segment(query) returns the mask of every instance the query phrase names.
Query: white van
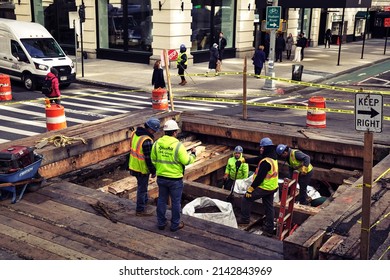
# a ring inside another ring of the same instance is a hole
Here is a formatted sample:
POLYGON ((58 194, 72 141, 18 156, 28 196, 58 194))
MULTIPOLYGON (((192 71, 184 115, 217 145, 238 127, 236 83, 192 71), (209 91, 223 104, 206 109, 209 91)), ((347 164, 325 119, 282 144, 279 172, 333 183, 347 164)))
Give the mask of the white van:
POLYGON ((46 75, 52 66, 58 70, 60 86, 64 87, 68 86, 75 81, 76 74, 73 62, 64 52, 56 41, 46 29, 41 25, 37 23, 27 22, 0 18, 0 73, 7 74, 13 79, 18 79, 22 81, 26 89, 33 90, 41 86, 46 75))

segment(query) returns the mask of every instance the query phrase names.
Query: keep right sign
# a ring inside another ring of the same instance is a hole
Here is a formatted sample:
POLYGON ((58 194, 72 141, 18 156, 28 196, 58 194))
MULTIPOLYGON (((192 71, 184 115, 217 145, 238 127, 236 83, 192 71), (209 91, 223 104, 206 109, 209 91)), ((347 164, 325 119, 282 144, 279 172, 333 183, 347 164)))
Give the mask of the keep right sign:
POLYGON ((382 132, 383 107, 383 97, 381 94, 377 94, 357 93, 355 96, 355 128, 357 131, 374 132, 382 132))

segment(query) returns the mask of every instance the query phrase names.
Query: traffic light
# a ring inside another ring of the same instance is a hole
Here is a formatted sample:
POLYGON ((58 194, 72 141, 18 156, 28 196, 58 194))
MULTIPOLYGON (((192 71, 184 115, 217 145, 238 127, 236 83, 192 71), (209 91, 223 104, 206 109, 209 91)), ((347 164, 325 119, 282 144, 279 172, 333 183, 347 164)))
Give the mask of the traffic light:
POLYGON ((81 22, 85 22, 85 6, 83 2, 82 5, 79 5, 79 12, 78 10, 80 20, 81 22))

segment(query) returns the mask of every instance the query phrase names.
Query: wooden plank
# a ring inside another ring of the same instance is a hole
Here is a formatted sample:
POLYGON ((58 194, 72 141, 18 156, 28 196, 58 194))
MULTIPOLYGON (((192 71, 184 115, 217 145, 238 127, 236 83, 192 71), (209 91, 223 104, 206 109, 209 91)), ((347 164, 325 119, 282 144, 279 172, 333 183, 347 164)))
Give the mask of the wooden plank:
MULTIPOLYGON (((21 239, 18 235, 14 235, 14 232, 23 232, 23 235, 30 237, 36 237, 40 247, 43 247, 43 245, 50 246, 51 251, 61 255, 65 259, 91 259, 102 258, 102 256, 106 257, 109 259, 119 259, 119 258, 107 252, 102 253, 100 250, 97 250, 91 246, 87 246, 84 244, 72 240, 57 233, 57 234, 48 231, 47 228, 38 228, 16 220, 16 219, 11 218, 0 215, 0 222, 4 228, 8 227, 13 229, 9 233, 13 238, 17 239, 21 239), (45 242, 41 242, 42 239, 45 242)), ((32 244, 31 239, 28 243, 32 244)))
MULTIPOLYGON (((205 247, 214 252, 221 252, 225 253, 224 258, 240 258, 249 259, 257 257, 260 258, 264 258, 264 256, 272 255, 276 253, 270 253, 266 254, 263 252, 252 251, 252 248, 246 248, 241 251, 238 251, 237 246, 243 247, 244 245, 243 241, 247 239, 246 237, 242 237, 240 241, 238 242, 234 240, 224 239, 226 240, 219 240, 219 234, 215 236, 210 234, 211 233, 205 235, 204 230, 199 230, 192 227, 188 227, 189 223, 185 228, 186 230, 182 230, 179 232, 185 232, 188 230, 190 233, 190 237, 188 241, 189 242, 198 246, 205 247), (234 245, 235 251, 230 247, 234 245), (197 236, 195 240, 193 236, 197 236), (235 244, 229 244, 233 242, 235 244)), ((145 217, 142 224, 139 223, 139 217, 133 216, 118 210, 119 209, 115 209, 115 212, 124 217, 120 218, 121 222, 128 221, 128 224, 135 225, 140 228, 150 230, 156 230, 155 217, 145 217), (151 222, 149 221, 154 220, 151 222)), ((226 228, 222 231, 229 236, 231 235, 230 230, 234 230, 236 229, 231 229, 224 226, 226 228)), ((187 225, 186 219, 189 218, 183 215, 183 219, 187 225)), ((70 194, 64 190, 61 192, 65 195, 70 194)), ((272 257, 280 258, 279 253, 272 257)), ((63 188, 59 185, 55 186, 59 188, 63 188)), ((267 249, 269 246, 269 242, 267 242, 267 249)), ((77 195, 77 199, 82 196, 77 195)), ((61 201, 64 201, 64 198, 61 198, 61 201)), ((254 244, 258 244, 257 240, 254 244)), ((82 191, 82 188, 77 188, 82 191)), ((113 196, 108 198, 113 199, 113 196)), ((58 188, 56 191, 60 191, 58 188)), ((157 231, 160 233, 162 231, 157 231)), ((281 249, 281 245, 279 248, 281 249)), ((214 223, 211 224, 215 225, 214 223)))
POLYGON ((28 243, 26 240, 20 240, 9 236, 9 234, 5 235, 0 233, 0 248, 5 249, 10 252, 22 259, 26 259, 31 260, 31 259, 38 260, 60 260, 64 258, 55 253, 46 250, 28 243))
POLYGON ((26 215, 18 213, 14 211, 7 211, 4 216, 24 224, 24 227, 29 226, 37 229, 32 233, 36 232, 42 236, 43 233, 50 240, 58 242, 58 239, 64 240, 65 246, 69 246, 73 249, 78 249, 82 252, 89 251, 92 256, 97 259, 143 259, 136 255, 119 249, 109 244, 103 244, 95 240, 88 237, 87 235, 83 236, 79 233, 70 231, 64 227, 61 227, 42 220, 35 219, 26 215), (82 244, 79 249, 78 244, 82 244), (73 242, 76 245, 72 246, 73 242), (71 244, 68 243, 70 240, 71 244))
POLYGON ((341 258, 333 258, 335 257, 329 258, 330 254, 329 252, 331 252, 336 247, 343 243, 345 237, 335 234, 334 234, 326 241, 320 249, 319 252, 319 259, 322 260, 333 259, 331 260, 339 259, 341 258))
MULTIPOLYGON (((0 229, 0 234, 2 234, 17 240, 25 241, 27 243, 35 247, 38 247, 54 254, 58 254, 61 258, 66 259, 76 259, 89 260, 94 259, 87 255, 72 249, 70 249, 62 245, 51 242, 37 236, 28 233, 21 230, 15 229, 3 223, 0 229)), ((0 222, 3 222, 0 218, 0 222)))
MULTIPOLYGON (((270 137, 274 143, 283 143, 293 147, 298 147, 305 151, 318 152, 318 147, 321 147, 321 153, 336 155, 344 157, 362 158, 364 148, 361 141, 352 141, 339 138, 331 140, 335 138, 320 139, 312 138, 308 139, 297 131, 296 127, 286 127, 280 128, 280 125, 264 124, 260 126, 256 123, 240 120, 236 118, 223 116, 223 120, 217 116, 207 115, 203 118, 199 114, 195 114, 190 112, 186 112, 181 115, 183 123, 183 130, 216 137, 222 137, 226 139, 233 139, 258 144, 259 139, 266 137, 270 137)), ((385 147, 376 145, 374 151, 374 157, 377 162, 389 153, 389 147, 385 147)))

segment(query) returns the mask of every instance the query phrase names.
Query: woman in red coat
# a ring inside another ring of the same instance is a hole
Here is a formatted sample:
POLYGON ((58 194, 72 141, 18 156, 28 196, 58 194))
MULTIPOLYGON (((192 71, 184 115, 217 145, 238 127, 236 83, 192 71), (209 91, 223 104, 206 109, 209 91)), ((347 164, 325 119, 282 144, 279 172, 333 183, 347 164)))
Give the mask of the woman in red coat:
POLYGON ((45 79, 50 79, 52 82, 52 88, 51 93, 46 97, 50 98, 50 102, 53 103, 60 104, 60 97, 61 95, 59 87, 58 72, 54 67, 51 67, 50 70, 45 79))

